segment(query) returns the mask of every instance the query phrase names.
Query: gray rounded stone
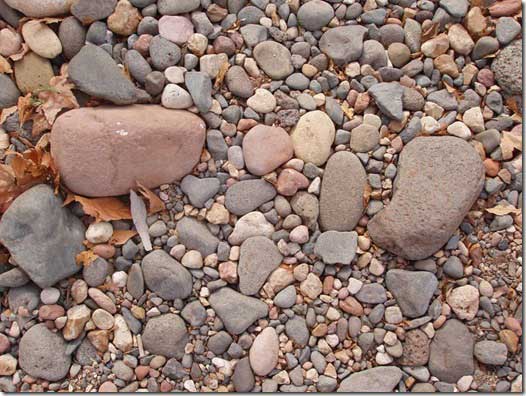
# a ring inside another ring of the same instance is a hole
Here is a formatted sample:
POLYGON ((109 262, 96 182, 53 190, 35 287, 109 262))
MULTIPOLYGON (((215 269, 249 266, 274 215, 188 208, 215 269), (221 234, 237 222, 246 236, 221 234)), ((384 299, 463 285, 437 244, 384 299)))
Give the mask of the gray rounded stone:
POLYGON ((349 25, 328 29, 322 36, 319 42, 319 49, 331 58, 337 65, 341 66, 359 59, 362 53, 363 47, 363 39, 367 31, 367 30, 364 26, 354 25, 349 25))
POLYGON ((297 14, 298 21, 300 25, 307 30, 312 31, 317 31, 328 24, 334 15, 334 11, 331 5, 324 1, 320 0, 313 0, 308 2, 307 2, 300 7, 297 14))
POLYGON ((375 367, 352 374, 341 382, 337 392, 360 392, 364 393, 369 392, 392 392, 402 378, 402 372, 398 367, 390 366, 386 366, 382 367, 375 367))
POLYGON ((281 80, 288 76, 293 72, 293 68, 291 60, 291 55, 288 49, 281 44, 274 41, 266 41, 258 44, 254 49, 253 54, 254 58, 263 71, 274 80, 281 80))
POLYGON ((181 182, 181 189, 188 197, 192 205, 198 208, 203 208, 208 200, 214 197, 220 189, 220 181, 216 178, 205 178, 201 179, 191 175, 187 175, 181 182))
POLYGON ((162 71, 169 67, 177 64, 181 58, 181 51, 179 47, 174 43, 158 35, 151 40, 149 48, 150 57, 152 65, 155 69, 162 71))
POLYGON ((314 253, 320 257, 325 264, 344 264, 349 265, 354 258, 356 253, 358 236, 356 232, 349 232, 327 231, 319 236, 314 247, 314 253))
POLYGON ((17 87, 13 80, 6 74, 0 74, 0 109, 7 108, 16 105, 19 97, 20 96, 20 92, 17 87))
POLYGON ((483 364, 492 365, 502 365, 506 363, 508 350, 506 344, 494 341, 487 340, 483 340, 476 343, 474 347, 474 354, 477 360, 483 364))
POLYGON ((142 338, 144 349, 153 354, 161 355, 170 358, 175 358, 179 359, 183 357, 185 346, 188 340, 188 333, 184 321, 177 315, 169 313, 156 317, 152 318, 148 321, 142 334, 142 338))
POLYGON ((86 39, 86 30, 79 20, 72 16, 66 18, 60 23, 59 30, 59 38, 61 42, 64 56, 68 59, 72 58, 81 50, 85 43, 86 39))
POLYGON ((219 243, 219 239, 212 234, 205 224, 193 218, 185 217, 178 221, 176 229, 180 242, 185 245, 188 250, 197 250, 205 257, 215 252, 219 243))
POLYGON ((245 71, 242 67, 236 65, 229 68, 225 80, 229 90, 235 95, 245 99, 251 97, 254 92, 254 87, 252 82, 245 71))
POLYGON ((271 184, 261 179, 255 179, 253 180, 248 180, 240 181, 230 186, 227 191, 225 197, 225 206, 233 214, 240 216, 244 215, 252 211, 261 205, 273 199, 276 195, 276 190, 271 184))

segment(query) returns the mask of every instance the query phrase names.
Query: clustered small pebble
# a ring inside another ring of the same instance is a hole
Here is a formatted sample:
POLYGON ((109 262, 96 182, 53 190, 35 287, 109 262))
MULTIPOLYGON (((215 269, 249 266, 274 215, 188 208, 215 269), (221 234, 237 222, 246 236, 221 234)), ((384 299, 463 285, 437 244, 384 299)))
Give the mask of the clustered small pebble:
POLYGON ((0 156, 2 168, 41 139, 33 120, 26 121, 19 103, 29 97, 35 107, 54 79, 67 77, 79 106, 64 103, 49 126, 51 153, 66 191, 90 198, 120 199, 133 215, 105 221, 88 212, 79 198, 73 203, 44 182, 27 189, 5 208, 0 219, 0 290, 3 294, 0 318, 0 391, 199 392, 468 392, 522 392, 522 15, 519 0, 0 0, 0 156), (163 202, 165 209, 140 217, 133 195, 139 181, 163 202), (86 253, 92 258, 80 266, 77 259, 86 253))

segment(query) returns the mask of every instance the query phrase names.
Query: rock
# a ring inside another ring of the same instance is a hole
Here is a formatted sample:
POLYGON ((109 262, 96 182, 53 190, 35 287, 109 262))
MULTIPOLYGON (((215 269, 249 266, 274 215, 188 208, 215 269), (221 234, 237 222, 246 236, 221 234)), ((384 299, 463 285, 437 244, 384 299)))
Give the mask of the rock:
POLYGON ((296 300, 296 295, 297 297, 295 286, 291 285, 286 287, 286 288, 282 290, 274 297, 273 301, 274 305, 275 305, 281 308, 290 308, 295 304, 296 300))
POLYGON ((216 355, 220 355, 227 351, 233 340, 231 336, 225 331, 221 331, 209 337, 207 344, 208 349, 216 355))
MULTIPOLYGON (((411 52, 408 46, 401 43, 395 42, 390 44, 388 48, 388 56, 394 66, 398 68, 402 67, 409 62, 411 58, 410 59, 411 52)), ((388 26, 390 25, 385 25, 388 26)))
POLYGON ((272 112, 276 106, 277 101, 275 97, 273 96, 271 92, 265 89, 257 88, 254 95, 250 97, 247 101, 247 105, 255 111, 259 113, 263 113, 264 114, 272 112))
POLYGON ((482 188, 484 168, 477 152, 467 143, 455 137, 417 137, 405 146, 399 159, 395 193, 391 203, 368 223, 369 234, 375 243, 388 250, 411 260, 417 260, 427 258, 438 250, 447 242, 477 198, 482 188), (452 171, 455 177, 451 177, 452 171))
POLYGON ((361 302, 369 304, 383 304, 387 299, 386 293, 384 288, 381 284, 375 283, 365 284, 360 288, 359 292, 355 295, 357 299, 361 302))
POLYGON ((421 50, 424 55, 431 58, 435 58, 443 54, 448 50, 449 46, 449 41, 448 36, 444 33, 442 33, 437 36, 423 43, 421 47, 421 50))
POLYGON ((404 91, 403 87, 398 82, 392 82, 388 83, 381 83, 375 84, 367 91, 373 98, 380 111, 392 119, 400 121, 403 119, 403 107, 402 98, 404 91))
POLYGON ((21 307, 31 311, 37 308, 39 304, 40 300, 39 296, 40 290, 34 285, 30 283, 24 286, 12 288, 9 289, 7 296, 9 308, 12 312, 17 313, 21 307))
POLYGON ((359 159, 353 154, 349 152, 339 152, 332 155, 327 164, 325 169, 321 187, 320 202, 320 225, 323 230, 350 231, 354 229, 362 215, 364 209, 363 202, 363 196, 367 182, 365 170, 359 159))
POLYGON ((267 327, 256 337, 249 351, 249 358, 252 369, 255 374, 261 376, 265 376, 271 372, 278 362, 279 342, 275 329, 271 327, 267 327))
POLYGON ((280 264, 282 260, 282 256, 275 245, 270 239, 261 236, 257 236, 246 239, 241 245, 238 269, 239 283, 239 290, 246 295, 253 295, 257 294, 271 272, 275 270, 280 264))
POLYGON ((51 286, 57 282, 74 274, 80 269, 75 260, 77 255, 83 250, 84 228, 80 220, 71 214, 67 209, 62 207, 62 200, 54 194, 52 189, 46 185, 38 185, 28 190, 15 199, 0 221, 0 241, 10 252, 12 257, 30 278, 34 282, 42 288, 51 286), (48 237, 48 232, 53 232, 53 238, 48 237))
POLYGON ((101 222, 97 223, 93 223, 89 225, 86 231, 85 236, 87 240, 91 243, 96 244, 104 243, 109 241, 113 233, 113 227, 111 223, 107 222, 101 222))
POLYGON ((159 19, 159 23, 158 26, 159 30, 159 34, 164 38, 176 44, 181 45, 185 44, 190 37, 194 33, 194 29, 193 25, 189 19, 181 16, 169 16, 165 15, 159 19))
POLYGON ((448 34, 448 38, 450 46, 458 53, 462 55, 468 55, 472 50, 475 44, 473 40, 466 29, 460 24, 455 24, 449 27, 448 34))
POLYGON ((144 345, 144 349, 153 354, 161 355, 168 358, 173 358, 182 359, 185 347, 188 341, 188 333, 184 321, 177 315, 169 313, 149 319, 142 334, 142 340, 144 345))
POLYGON ((211 306, 224 324, 228 332, 237 335, 242 333, 253 323, 257 320, 266 317, 268 313, 268 308, 265 303, 256 298, 245 296, 227 287, 223 287, 210 296, 209 301, 211 306))
POLYGON ((425 314, 430 302, 439 283, 433 273, 422 271, 415 272, 398 269, 394 269, 387 272, 385 280, 388 289, 392 293, 405 316, 412 318, 416 318, 425 314))
POLYGON ((199 159, 205 138, 205 124, 200 118, 188 112, 169 110, 160 106, 146 105, 136 105, 122 108, 114 107, 83 108, 69 111, 56 119, 51 133, 52 147, 52 154, 61 173, 62 180, 72 191, 85 196, 106 196, 128 194, 138 180, 149 189, 180 179, 191 171, 199 159))
POLYGON ((400 365, 413 367, 424 366, 426 365, 429 359, 429 349, 430 341, 426 334, 421 329, 416 329, 407 332, 405 335, 405 339, 403 343, 403 354, 397 361, 400 365))
POLYGON ((515 39, 521 30, 521 26, 514 18, 510 17, 502 17, 498 19, 496 25, 496 29, 495 31, 497 39, 501 45, 508 45, 511 41, 515 39))
POLYGON ((458 318, 464 320, 472 320, 475 316, 478 310, 479 304, 479 292, 476 287, 469 285, 464 285, 451 290, 447 297, 447 302, 455 313, 458 318))
POLYGON ((313 273, 309 273, 306 278, 306 279, 301 282, 300 286, 300 290, 302 294, 306 296, 312 300, 314 300, 321 294, 323 285, 321 281, 318 276, 313 273))
POLYGON ((297 13, 298 22, 304 29, 311 31, 318 31, 329 23, 334 16, 334 11, 331 5, 324 1, 318 0, 314 0, 303 4, 299 9, 297 13))
POLYGON ((212 96, 211 98, 212 87, 211 80, 207 73, 199 72, 187 72, 185 75, 185 82, 186 86, 192 97, 194 103, 200 112, 204 113, 208 112, 212 105, 212 96))
MULTIPOLYGON (((121 105, 135 103, 137 98, 134 84, 128 79, 124 75, 112 58, 105 50, 97 46, 87 44, 73 58, 70 62, 68 69, 69 77, 78 89, 87 94, 99 98, 121 105)), ((86 111, 84 108, 77 111, 86 111)))
POLYGON ((200 5, 200 0, 160 0, 157 5, 159 13, 162 15, 174 15, 187 13, 196 10, 200 5))
POLYGON ((193 105, 193 101, 191 96, 186 90, 175 84, 169 84, 164 87, 161 100, 163 106, 167 108, 174 109, 187 109, 193 105))
POLYGON ((440 6, 445 9, 448 13, 454 17, 460 18, 465 16, 468 10, 469 5, 468 0, 440 0, 440 6))
POLYGON ((0 287, 5 288, 3 287, 14 288, 19 287, 27 284, 30 280, 26 273, 17 267, 13 268, 0 274, 0 287))
POLYGON ((341 382, 337 392, 392 392, 402 378, 402 372, 398 367, 390 366, 385 366, 383 367, 375 367, 352 374, 341 382))
POLYGON ((3 376, 8 376, 12 375, 16 372, 17 364, 18 363, 16 358, 9 354, 4 354, 0 356, 0 375, 3 376))
POLYGON ((63 335, 65 340, 73 340, 79 337, 84 330, 84 327, 90 319, 91 313, 90 309, 86 305, 82 304, 80 305, 76 305, 71 308, 67 310, 67 321, 65 326, 63 330, 63 335))
POLYGON ((86 37, 86 30, 82 25, 77 18, 71 16, 64 19, 60 24, 58 33, 60 41, 62 45, 64 55, 67 59, 71 59, 81 50, 85 43, 86 37))
POLYGON ((213 178, 205 178, 201 179, 191 175, 187 175, 182 181, 180 186, 182 190, 188 197, 192 205, 198 208, 203 208, 208 200, 214 197, 220 189, 220 183, 219 179, 213 178))
POLYGON ((245 136, 243 140, 243 155, 247 169, 254 175, 261 176, 271 172, 284 163, 293 157, 293 147, 291 139, 287 132, 283 128, 263 125, 257 125, 250 130, 245 136))
POLYGON ((114 326, 113 330, 114 334, 113 343, 119 350, 125 353, 129 352, 133 344, 133 340, 132 335, 126 321, 122 315, 118 314, 114 316, 114 326))
POLYGON ((499 48, 499 43, 494 37, 486 36, 481 38, 476 42, 470 57, 475 60, 481 59, 496 52, 499 48))
POLYGON ((288 49, 284 46, 274 41, 265 41, 256 45, 253 51, 254 58, 261 69, 270 77, 274 80, 280 80, 285 78, 294 71, 291 60, 291 55, 288 49))
POLYGON ((522 94, 522 75, 521 71, 522 65, 522 46, 520 40, 516 40, 504 48, 497 56, 494 60, 491 67, 495 75, 496 80, 498 84, 506 93, 516 95, 522 94))
POLYGON ((327 160, 330 154, 332 143, 334 142, 335 132, 334 124, 328 115, 318 110, 314 111, 308 112, 301 117, 291 134, 294 151, 296 157, 306 162, 310 162, 318 166, 323 165, 327 160))
POLYGON ((20 92, 15 84, 7 74, 0 74, 0 109, 7 108, 16 105, 19 97, 20 96, 20 92))
POLYGON ((364 26, 354 25, 349 25, 347 26, 342 26, 329 29, 323 34, 319 42, 319 47, 321 51, 331 58, 337 65, 342 66, 351 62, 356 61, 360 58, 363 48, 363 39, 367 31, 367 30, 364 26))
POLYGON ((248 238, 256 236, 263 236, 270 238, 274 230, 274 226, 268 222, 262 213, 254 211, 248 213, 239 219, 236 224, 233 231, 228 238, 229 243, 233 245, 239 245, 248 238))
POLYGON ((111 268, 109 263, 104 259, 100 257, 96 259, 88 265, 83 267, 83 278, 88 285, 92 287, 96 287, 102 285, 105 281, 106 277, 110 274, 111 268))
POLYGON ((264 203, 265 203, 273 199, 276 195, 276 191, 271 184, 261 179, 255 180, 243 180, 236 183, 229 187, 225 196, 225 206, 233 214, 240 216, 244 215, 254 210, 264 203))
POLYGON ((505 344, 493 341, 484 340, 476 343, 474 347, 474 354, 477 360, 483 364, 492 365, 504 365, 507 359, 508 350, 505 344))
POLYGON ((37 18, 41 18, 50 17, 68 14, 73 0, 5 0, 6 4, 28 17, 37 18))
POLYGON ((235 95, 245 99, 251 97, 254 92, 254 87, 252 82, 246 72, 242 67, 236 65, 229 68, 226 74, 225 81, 228 87, 229 91, 235 95))
POLYGON ((144 279, 141 267, 138 263, 133 263, 128 273, 127 284, 127 291, 131 294, 133 298, 138 299, 144 294, 144 279))
MULTIPOLYGON (((176 44, 158 35, 153 37, 150 43, 149 50, 151 63, 154 68, 162 71, 167 70, 166 75, 168 80, 173 83, 177 82, 180 83, 184 82, 184 78, 180 79, 177 81, 173 81, 168 73, 168 68, 175 65, 180 61, 181 55, 181 50, 176 44)), ((172 70, 178 70, 177 68, 172 70)))
POLYGON ((378 144, 380 139, 380 135, 378 129, 371 125, 363 124, 351 130, 350 147, 354 152, 365 153, 374 149, 378 144))
POLYGON ((239 360, 235 367, 234 372, 232 378, 233 385, 236 392, 249 392, 253 389, 255 384, 255 380, 254 375, 250 366, 249 358, 247 357, 239 360))
POLYGON ((41 57, 35 53, 29 52, 20 60, 15 62, 14 66, 15 78, 18 88, 25 96, 28 92, 32 92, 49 86, 50 79, 54 77, 52 66, 48 59, 41 57))
POLYGON ((145 282, 148 288, 164 299, 171 300, 178 298, 183 299, 189 296, 192 291, 192 277, 188 270, 164 251, 162 250, 154 250, 145 256, 142 261, 142 269, 145 282))
MULTIPOLYGON (((362 54, 359 60, 359 64, 366 64, 370 65, 373 69, 377 70, 383 67, 386 67, 388 62, 387 55, 383 46, 381 43, 375 40, 366 40, 363 44, 362 54)), ((404 58, 404 54, 400 53, 401 57, 404 58)))
POLYGON ((285 331, 290 340, 294 342, 297 346, 302 347, 306 346, 309 340, 310 334, 305 319, 297 315, 292 318, 288 320, 285 325, 285 331))
POLYGON ((463 376, 473 374, 474 368, 473 356, 474 342, 473 337, 466 326, 459 321, 454 319, 450 319, 436 332, 430 346, 429 369, 432 375, 436 376, 439 380, 451 383, 455 383, 463 376))
POLYGON ((42 57, 51 59, 59 55, 62 51, 62 46, 58 37, 50 27, 46 24, 35 20, 32 20, 25 23, 22 27, 22 34, 26 43, 33 52, 42 57))
POLYGON ((141 19, 141 15, 137 8, 133 7, 131 3, 127 0, 119 0, 113 13, 107 19, 108 28, 113 32, 119 35, 128 36, 136 32, 137 28, 141 19))
POLYGON ((197 299, 185 305, 184 309, 181 311, 181 315, 190 325, 194 327, 198 327, 204 324, 206 320, 207 316, 206 310, 201 303, 197 299))
POLYGON ((22 337, 20 341, 18 355, 19 365, 25 372, 33 377, 49 381, 58 381, 63 379, 68 373, 71 363, 71 358, 66 349, 66 343, 60 335, 52 332, 47 328, 45 324, 37 324, 30 328, 22 337))
POLYGON ((327 231, 318 236, 314 249, 314 253, 320 257, 325 264, 345 264, 349 265, 354 258, 356 252, 358 236, 356 232, 349 232, 327 231))
POLYGON ((463 265, 460 259, 456 256, 450 256, 447 260, 443 266, 443 270, 446 275, 454 279, 461 279, 464 274, 464 270, 463 265))
POLYGON ((115 9, 117 4, 117 0, 78 0, 73 3, 71 10, 71 14, 72 14, 85 25, 89 25, 95 21, 104 19, 111 15, 115 9))
POLYGON ((178 221, 176 229, 179 240, 188 249, 197 250, 205 257, 215 252, 219 241, 208 229, 204 223, 189 217, 185 217, 178 221))

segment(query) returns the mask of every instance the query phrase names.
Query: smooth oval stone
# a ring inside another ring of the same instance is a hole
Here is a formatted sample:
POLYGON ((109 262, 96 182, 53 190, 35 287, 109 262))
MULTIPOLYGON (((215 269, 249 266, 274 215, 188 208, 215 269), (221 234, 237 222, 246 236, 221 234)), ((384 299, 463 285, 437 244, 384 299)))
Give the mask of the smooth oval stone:
POLYGON ((267 327, 256 337, 249 351, 249 358, 252 369, 254 373, 260 376, 264 376, 271 372, 278 362, 279 342, 275 329, 271 327, 267 327))
POLYGON ((20 96, 20 92, 15 84, 7 74, 0 74, 0 109, 7 108, 17 104, 18 98, 20 96))
POLYGON ((63 49, 64 56, 68 59, 72 58, 81 50, 84 45, 86 37, 86 30, 78 20, 75 17, 71 16, 64 19, 61 23, 59 29, 59 38, 61 42, 63 49))
POLYGON ((176 358, 180 359, 184 354, 184 349, 188 340, 188 335, 185 323, 178 315, 170 313, 152 318, 146 324, 142 337, 144 348, 150 353, 164 356, 168 358, 176 358))
POLYGON ((240 216, 244 215, 254 210, 262 204, 271 200, 276 196, 276 189, 269 183, 260 179, 254 180, 245 180, 237 182, 228 188, 225 197, 225 206, 230 212, 240 216))
POLYGON ((31 50, 42 57, 52 59, 59 55, 62 51, 62 46, 58 37, 50 27, 47 24, 33 20, 25 23, 22 27, 22 34, 26 43, 31 50))
POLYGON ((127 194, 131 188, 135 188, 137 181, 149 188, 154 188, 162 184, 179 180, 191 171, 198 162, 205 139, 206 124, 197 116, 187 111, 171 110, 155 105, 134 105, 123 107, 111 107, 83 108, 70 111, 57 118, 51 133, 52 153, 64 182, 72 191, 85 196, 110 196, 127 194))
POLYGON ((338 392, 359 392, 363 393, 370 392, 392 392, 401 379, 402 377, 402 372, 398 367, 390 366, 386 366, 382 367, 376 367, 358 372, 351 375, 343 380, 338 388, 338 392))
POLYGON ((312 0, 302 5, 299 9, 297 15, 298 21, 302 27, 303 27, 307 30, 314 31, 321 30, 321 28, 327 25, 334 16, 334 11, 331 5, 324 1, 318 0, 312 0))
POLYGON ((291 60, 291 55, 288 49, 283 45, 273 41, 266 41, 261 43, 260 43, 254 48, 253 55, 257 63, 263 70, 266 74, 274 80, 280 80, 285 78, 294 71, 291 60))
POLYGON ((255 125, 245 136, 243 140, 243 155, 247 169, 254 175, 261 176, 271 172, 284 163, 293 157, 293 147, 291 139, 288 133, 282 128, 263 125, 255 125))
POLYGON ((331 147, 334 141, 335 133, 335 128, 333 122, 327 114, 321 111, 317 110, 305 114, 300 118, 296 126, 291 133, 292 140, 296 157, 319 166, 324 164, 330 155, 331 147))
POLYGON ((37 18, 41 18, 61 15, 69 13, 71 5, 73 4, 74 0, 5 0, 6 4, 29 17, 37 18))
POLYGON ((21 60, 15 62, 14 68, 16 84, 22 93, 25 94, 49 86, 50 79, 54 77, 53 69, 49 60, 38 55, 36 53, 30 52, 24 56, 21 60))
POLYGON ((484 182, 484 168, 478 153, 471 145, 459 138, 446 136, 444 137, 418 137, 405 146, 400 156, 394 196, 389 205, 375 216, 368 224, 369 234, 375 243, 393 253, 411 260, 424 259, 435 253, 446 243, 478 197, 484 182))
POLYGON ((354 25, 350 26, 342 26, 333 28, 326 31, 321 38, 319 42, 319 49, 331 58, 338 65, 342 66, 346 64, 359 59, 362 53, 363 47, 363 39, 367 31, 367 29, 363 26, 354 25))
POLYGON ((366 173, 359 159, 353 153, 341 151, 332 155, 326 166, 322 182, 320 198, 320 225, 323 230, 350 231, 354 229, 361 217, 364 209, 363 197, 367 181, 366 178, 366 173))

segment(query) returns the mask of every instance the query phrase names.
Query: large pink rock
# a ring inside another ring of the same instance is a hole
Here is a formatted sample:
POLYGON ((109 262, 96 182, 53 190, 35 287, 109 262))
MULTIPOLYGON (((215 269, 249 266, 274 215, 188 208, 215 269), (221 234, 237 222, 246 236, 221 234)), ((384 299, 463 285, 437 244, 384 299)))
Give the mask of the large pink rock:
POLYGON ((243 155, 247 169, 254 175, 261 176, 273 171, 278 167, 293 157, 293 148, 292 141, 288 133, 282 127, 273 127, 260 124, 253 127, 246 135, 243 140, 243 155))
POLYGON ((199 160, 205 139, 206 126, 203 120, 194 114, 186 111, 172 110, 154 105, 133 105, 122 107, 111 107, 83 108, 70 111, 59 117, 54 124, 51 135, 51 151, 60 172, 61 178, 69 189, 80 195, 95 197, 127 194, 131 188, 136 187, 136 180, 150 189, 177 180, 190 173, 199 160))

